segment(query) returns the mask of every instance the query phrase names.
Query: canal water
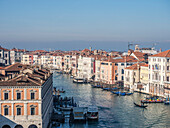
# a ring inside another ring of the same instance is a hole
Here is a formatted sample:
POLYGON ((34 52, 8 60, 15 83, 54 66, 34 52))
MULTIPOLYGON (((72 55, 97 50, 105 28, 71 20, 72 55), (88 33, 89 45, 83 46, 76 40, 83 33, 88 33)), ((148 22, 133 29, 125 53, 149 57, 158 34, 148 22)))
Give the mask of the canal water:
POLYGON ((130 96, 118 96, 108 91, 103 91, 102 89, 98 88, 92 88, 90 84, 76 84, 72 82, 72 80, 69 75, 54 74, 54 86, 58 89, 62 89, 66 90, 66 94, 61 94, 62 96, 73 97, 81 107, 87 107, 90 105, 94 105, 98 106, 99 110, 99 120, 97 121, 93 121, 85 123, 82 123, 70 124, 67 122, 61 125, 60 128, 115 128, 142 128, 144 127, 149 128, 153 127, 158 128, 164 128, 170 127, 170 106, 162 104, 163 103, 153 104, 148 104, 148 105, 147 109, 139 108, 140 107, 135 107, 133 103, 134 101, 138 103, 139 103, 142 98, 146 96, 147 95, 136 93, 130 96))

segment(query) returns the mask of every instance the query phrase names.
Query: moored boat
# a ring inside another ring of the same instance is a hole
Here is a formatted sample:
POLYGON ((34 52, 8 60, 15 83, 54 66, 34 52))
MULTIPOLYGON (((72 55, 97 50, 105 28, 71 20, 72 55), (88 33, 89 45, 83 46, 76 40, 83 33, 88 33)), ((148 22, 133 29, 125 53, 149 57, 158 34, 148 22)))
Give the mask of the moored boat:
POLYGON ((73 80, 73 84, 74 83, 82 84, 85 83, 84 79, 82 78, 74 78, 73 80))
POLYGON ((164 101, 164 102, 165 105, 169 105, 170 103, 170 101, 164 101))
POLYGON ((86 113, 85 108, 81 107, 74 107, 73 110, 73 120, 76 121, 80 120, 85 121, 86 119, 86 113))
POLYGON ((103 90, 104 90, 108 91, 112 89, 110 88, 103 88, 103 90))
POLYGON ((87 119, 96 120, 98 119, 98 107, 96 106, 89 106, 87 112, 87 119))
POLYGON ((128 92, 127 91, 126 95, 132 95, 134 93, 128 92))

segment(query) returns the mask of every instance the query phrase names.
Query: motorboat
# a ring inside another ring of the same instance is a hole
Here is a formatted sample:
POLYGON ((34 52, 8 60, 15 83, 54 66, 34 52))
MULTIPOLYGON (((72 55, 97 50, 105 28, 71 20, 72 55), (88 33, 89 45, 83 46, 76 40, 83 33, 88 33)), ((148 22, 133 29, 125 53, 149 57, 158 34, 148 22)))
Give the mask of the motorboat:
POLYGON ((74 83, 82 84, 86 82, 85 81, 83 78, 74 78, 73 80, 73 84, 74 83))
POLYGON ((99 116, 98 115, 98 107, 96 106, 89 106, 87 112, 87 119, 97 120, 99 116))

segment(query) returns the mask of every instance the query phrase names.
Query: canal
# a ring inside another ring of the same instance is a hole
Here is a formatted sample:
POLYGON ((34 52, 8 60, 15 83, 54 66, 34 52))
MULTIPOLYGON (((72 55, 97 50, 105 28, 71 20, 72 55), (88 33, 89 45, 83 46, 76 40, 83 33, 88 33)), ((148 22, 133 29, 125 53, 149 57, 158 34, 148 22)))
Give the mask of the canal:
POLYGON ((60 128, 115 128, 113 127, 120 128, 127 128, 125 127, 133 128, 154 127, 159 128, 170 127, 170 106, 162 104, 163 103, 153 104, 148 104, 148 105, 147 109, 139 108, 140 107, 135 107, 133 103, 134 101, 138 103, 145 96, 144 94, 134 93, 133 95, 129 96, 118 96, 111 93, 112 92, 104 91, 99 88, 92 88, 90 84, 77 84, 73 83, 71 78, 68 75, 54 74, 54 85, 57 89, 61 89, 63 88, 67 92, 61 95, 63 96, 74 97, 75 101, 82 107, 87 107, 90 105, 94 105, 98 106, 99 110, 99 120, 97 121, 88 122, 84 124, 83 123, 79 123, 73 124, 71 125, 67 122, 61 125, 60 128))

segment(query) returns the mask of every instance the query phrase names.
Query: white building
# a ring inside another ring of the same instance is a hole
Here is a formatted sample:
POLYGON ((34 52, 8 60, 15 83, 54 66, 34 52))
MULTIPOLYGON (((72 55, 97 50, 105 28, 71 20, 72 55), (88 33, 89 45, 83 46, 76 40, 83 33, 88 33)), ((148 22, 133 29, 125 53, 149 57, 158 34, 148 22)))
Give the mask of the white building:
POLYGON ((95 75, 94 72, 94 65, 95 63, 94 58, 90 57, 84 57, 80 55, 78 61, 78 66, 77 77, 89 80, 91 78, 92 78, 93 75, 95 75))
POLYGON ((17 62, 21 62, 22 60, 23 55, 26 51, 23 49, 18 49, 14 48, 10 50, 10 56, 11 64, 13 64, 17 62))
POLYGON ((0 66, 6 66, 11 64, 10 57, 10 51, 8 49, 2 48, 0 45, 0 66))
POLYGON ((100 72, 101 68, 101 61, 99 60, 95 60, 95 80, 96 82, 100 82, 100 74, 101 70, 100 72))
POLYGON ((170 67, 169 69, 170 65, 170 50, 168 50, 151 56, 149 56, 149 89, 150 93, 152 93, 154 95, 163 96, 168 97, 166 96, 170 95, 170 67))

